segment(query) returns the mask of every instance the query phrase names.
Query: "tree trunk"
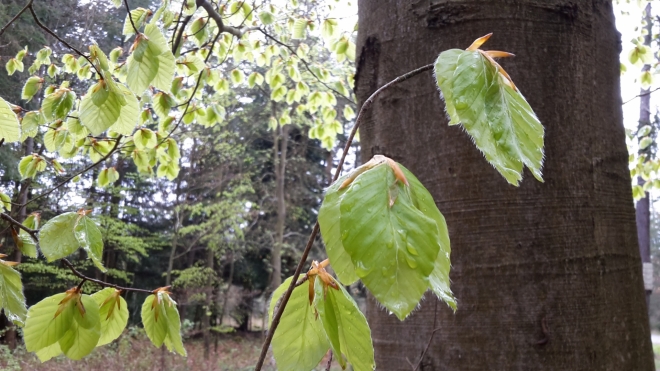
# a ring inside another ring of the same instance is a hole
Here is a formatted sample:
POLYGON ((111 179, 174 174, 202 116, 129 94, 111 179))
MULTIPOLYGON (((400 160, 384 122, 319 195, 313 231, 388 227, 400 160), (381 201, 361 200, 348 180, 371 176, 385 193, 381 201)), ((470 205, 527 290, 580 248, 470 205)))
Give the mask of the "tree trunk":
POLYGON ((410 370, 409 362, 416 363, 430 338, 435 317, 438 329, 419 370, 654 370, 644 293, 622 118, 619 79, 620 37, 615 29, 611 0, 558 0, 422 0, 407 3, 390 0, 360 0, 359 5, 357 93, 360 102, 385 83, 413 69, 434 62, 440 52, 452 48, 467 48, 476 37, 495 32, 485 49, 512 51, 517 58, 501 61, 546 127, 545 183, 536 182, 528 171, 519 189, 508 184, 484 159, 461 128, 449 126, 431 72, 396 86, 380 96, 361 128, 362 162, 379 153, 391 157, 411 169, 428 188, 447 220, 452 244, 452 286, 460 308, 455 314, 441 304, 436 313, 433 296, 428 292, 419 310, 403 323, 387 313, 373 300, 368 300, 367 311, 372 330, 378 369, 410 370))
MULTIPOLYGON (((213 298, 213 286, 214 282, 213 277, 209 274, 207 285, 205 289, 205 299, 204 312, 202 316, 202 328, 204 344, 204 359, 207 360, 209 359, 211 339, 211 314, 214 301, 213 298)), ((215 253, 213 248, 207 247, 206 267, 212 271, 214 268, 215 253)))
MULTIPOLYGON (((636 217, 637 233, 640 253, 644 271, 651 270, 645 274, 644 281, 646 293, 646 302, 647 310, 650 303, 650 297, 652 292, 653 280, 651 257, 650 250, 650 197, 649 192, 644 192, 644 197, 636 202, 636 217)), ((642 88, 640 94, 640 114, 638 126, 640 128, 646 125, 651 125, 650 98, 650 90, 642 88)), ((648 3, 645 9, 644 16, 645 27, 648 33, 645 37, 644 45, 651 46, 653 26, 653 21, 651 15, 651 3, 648 3)), ((646 154, 648 162, 652 155, 650 146, 640 152, 640 156, 646 154)), ((641 71, 647 71, 651 69, 650 64, 645 64, 641 71)), ((638 180, 639 185, 644 185, 644 181, 640 176, 638 180)))
MULTIPOLYGON (((272 276, 271 275, 270 290, 271 292, 281 285, 282 281, 282 277, 281 258, 286 217, 285 187, 286 165, 289 134, 289 126, 286 125, 282 127, 278 126, 279 134, 276 134, 279 138, 280 149, 278 154, 275 148, 276 170, 276 196, 277 210, 276 233, 276 239, 271 254, 272 276)), ((278 142, 276 139, 274 145, 276 149, 278 142)))

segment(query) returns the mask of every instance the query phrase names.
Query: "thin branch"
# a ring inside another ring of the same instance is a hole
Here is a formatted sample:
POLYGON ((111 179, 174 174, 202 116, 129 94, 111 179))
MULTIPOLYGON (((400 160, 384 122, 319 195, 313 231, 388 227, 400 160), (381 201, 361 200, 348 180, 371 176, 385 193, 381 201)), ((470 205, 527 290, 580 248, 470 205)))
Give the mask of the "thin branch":
MULTIPOLYGON (((290 284, 287 290, 283 295, 281 299, 281 304, 274 316, 261 350, 260 356, 254 371, 260 371, 265 360, 267 352, 275 332, 278 326, 287 303, 295 287, 298 287, 298 279, 306 262, 308 256, 315 239, 319 231, 319 224, 317 220, 314 226, 290 284)), ((343 153, 333 177, 333 182, 339 178, 348 152, 352 144, 355 135, 363 119, 365 113, 373 103, 376 97, 389 88, 394 85, 407 80, 423 72, 433 69, 434 65, 429 64, 398 77, 375 91, 363 104, 357 116, 355 124, 345 145, 343 153)))
POLYGON ((87 55, 84 54, 80 51, 61 38, 41 22, 37 16, 31 3, 28 7, 37 25, 45 31, 67 47, 73 51, 87 60, 94 69, 99 77, 103 76, 98 69, 87 55))
MULTIPOLYGON (((172 38, 170 42, 170 44, 174 44, 175 40, 175 35, 177 34, 177 30, 181 21, 181 19, 186 2, 182 1, 181 7, 176 21, 176 25, 174 29, 172 34, 172 38)), ((175 51, 173 47, 172 53, 174 54, 175 51)), ((184 24, 184 29, 185 27, 185 22, 184 24)))
POLYGON ((21 204, 20 207, 23 207, 33 202, 50 194, 70 181, 77 176, 82 174, 90 170, 106 160, 113 155, 115 151, 118 147, 122 137, 120 134, 116 139, 115 145, 113 147, 108 153, 96 162, 73 174, 67 178, 63 181, 59 183, 54 187, 29 200, 25 204, 21 204))
POLYGON ((226 32, 240 38, 248 31, 256 30, 259 28, 253 27, 238 28, 234 27, 225 25, 222 17, 208 0, 197 0, 196 4, 198 8, 200 7, 205 9, 208 15, 215 21, 220 33, 226 32))
POLYGON ((131 13, 130 7, 128 3, 128 0, 124 0, 125 7, 127 12, 127 16, 129 19, 133 29, 135 32, 135 33, 137 37, 140 33, 134 22, 132 18, 131 13))
POLYGON ((436 329, 437 317, 437 308, 439 299, 435 300, 434 318, 433 325, 433 329, 429 339, 424 350, 421 355, 419 361, 412 371, 417 371, 420 367, 424 358, 424 357, 428 350, 432 342, 435 333, 441 329, 437 328, 436 329))
POLYGON ((329 352, 329 356, 328 361, 326 366, 325 371, 330 371, 332 363, 333 353, 331 349, 329 352))
POLYGON ((350 103, 354 105, 357 104, 351 98, 347 97, 343 94, 327 84, 328 83, 323 82, 320 77, 315 74, 311 68, 306 60, 297 55, 296 50, 291 46, 285 43, 284 43, 268 33, 262 28, 257 28, 262 34, 276 43, 286 48, 302 62, 308 72, 320 83, 328 89, 334 92, 334 93, 348 101, 350 103))
POLYGON ((38 236, 37 238, 38 230, 28 228, 21 223, 17 221, 7 214, 5 213, 0 213, 0 219, 3 219, 13 225, 21 229, 22 229, 32 236, 32 238, 36 241, 38 241, 38 236))
POLYGON ((95 283, 103 287, 110 287, 114 288, 118 290, 138 292, 142 293, 151 294, 154 292, 149 290, 136 288, 124 287, 99 280, 88 277, 83 274, 76 269, 71 262, 70 262, 65 258, 62 259, 63 264, 69 268, 75 276, 80 277, 83 281, 87 281, 95 283))
POLYGON ((186 16, 183 21, 182 23, 183 23, 173 35, 173 36, 176 35, 174 41, 173 39, 172 48, 172 53, 175 54, 181 42, 182 36, 188 23, 192 18, 192 16, 186 16))
POLYGON ((0 147, 4 144, 5 140, 3 137, 1 140, 0 138, 0 147))
POLYGON ((656 88, 637 95, 626 101, 621 104, 624 105, 636 99, 650 94, 659 90, 660 90, 660 86, 656 88))
POLYGON ((3 27, 0 30, 0 36, 5 32, 7 28, 21 16, 26 10, 32 6, 33 0, 29 0, 27 4, 3 27))

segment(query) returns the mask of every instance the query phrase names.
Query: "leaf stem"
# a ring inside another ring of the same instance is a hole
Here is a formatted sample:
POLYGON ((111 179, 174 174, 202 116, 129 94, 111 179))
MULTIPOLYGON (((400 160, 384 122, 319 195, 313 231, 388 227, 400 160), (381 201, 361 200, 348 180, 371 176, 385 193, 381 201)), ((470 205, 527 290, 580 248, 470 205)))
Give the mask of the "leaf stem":
MULTIPOLYGON (((299 286, 298 279, 306 262, 308 256, 315 239, 319 231, 319 224, 317 220, 314 226, 290 284, 287 290, 281 298, 281 303, 274 316, 261 350, 260 356, 254 371, 260 371, 263 366, 269 346, 272 341, 275 331, 279 323, 287 303, 295 287, 299 286)), ((370 107, 378 96, 383 92, 394 85, 407 80, 423 72, 433 69, 434 64, 429 64, 402 75, 384 85, 373 93, 363 104, 359 112, 354 126, 344 147, 343 153, 333 177, 333 183, 339 178, 347 155, 364 116, 364 114, 370 107)))
POLYGON ((154 292, 150 290, 136 288, 124 287, 88 277, 83 274, 76 269, 71 262, 65 258, 61 259, 61 260, 65 266, 69 268, 75 276, 79 277, 83 280, 80 285, 86 281, 92 282, 97 284, 103 287, 110 287, 114 288, 118 290, 138 292, 142 293, 151 294, 154 292))

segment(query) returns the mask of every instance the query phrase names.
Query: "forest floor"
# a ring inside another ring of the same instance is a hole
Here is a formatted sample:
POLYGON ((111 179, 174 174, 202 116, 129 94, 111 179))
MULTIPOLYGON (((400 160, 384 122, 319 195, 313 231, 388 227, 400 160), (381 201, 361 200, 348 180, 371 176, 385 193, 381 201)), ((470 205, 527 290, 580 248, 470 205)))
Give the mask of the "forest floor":
MULTIPOLYGON (((224 334, 218 337, 217 351, 212 343, 209 359, 205 360, 202 340, 188 340, 184 344, 188 354, 186 358, 156 348, 151 344, 142 331, 136 330, 129 330, 116 341, 109 345, 96 349, 90 355, 79 361, 72 361, 62 356, 50 360, 42 364, 34 354, 28 353, 21 347, 12 353, 4 346, 0 347, 0 371, 28 370, 49 371, 61 370, 76 371, 113 371, 117 370, 134 371, 158 371, 162 370, 179 371, 244 371, 253 370, 261 349, 262 333, 244 333, 224 334)), ((263 371, 275 371, 274 361, 270 352, 263 371)), ((332 371, 341 370, 333 361, 332 371)), ((319 366, 317 370, 325 370, 324 366, 319 366)), ((326 366, 325 358, 321 365, 326 366)))

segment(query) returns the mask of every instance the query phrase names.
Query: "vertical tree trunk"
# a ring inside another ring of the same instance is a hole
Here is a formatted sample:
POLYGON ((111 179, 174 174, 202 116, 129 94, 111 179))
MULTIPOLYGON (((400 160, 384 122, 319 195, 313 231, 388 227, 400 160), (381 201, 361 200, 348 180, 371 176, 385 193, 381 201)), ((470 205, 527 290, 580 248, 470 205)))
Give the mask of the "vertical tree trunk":
POLYGON ((277 209, 276 232, 276 239, 271 254, 272 275, 271 277, 270 290, 273 291, 282 284, 282 277, 281 258, 286 217, 285 186, 286 166, 289 131, 289 126, 286 125, 282 127, 278 126, 278 132, 280 148, 279 153, 277 153, 277 147, 278 141, 276 140, 274 144, 275 148, 276 170, 276 197, 277 209))
MULTIPOLYGON (((647 309, 650 302, 650 297, 652 292, 653 276, 652 272, 653 266, 651 262, 650 243, 650 196, 648 192, 644 192, 644 197, 636 202, 636 222, 640 253, 644 272, 651 271, 644 274, 644 280, 646 295, 646 301, 647 309)), ((638 126, 640 128, 646 125, 651 125, 650 98, 650 90, 642 88, 640 94, 640 114, 638 126)), ((651 3, 648 3, 645 9, 644 16, 644 20, 646 23, 646 29, 648 33, 645 37, 644 45, 651 46, 653 26, 653 21, 651 15, 651 3)), ((652 154, 649 147, 641 151, 640 155, 646 154, 648 160, 652 154)), ((645 64, 641 71, 647 71, 651 69, 651 65, 645 64)), ((644 180, 639 177, 638 182, 643 186, 644 180)))
MULTIPOLYGON (((214 301, 213 298, 213 287, 214 281, 212 275, 209 275, 207 285, 205 289, 205 303, 204 312, 202 316, 202 328, 204 344, 204 359, 208 361, 209 357, 211 340, 211 334, 210 330, 211 326, 211 314, 214 301)), ((215 254, 213 248, 207 248, 206 267, 212 271, 214 268, 215 254)))
POLYGON ((654 370, 643 286, 622 118, 619 79, 620 37, 615 29, 611 0, 488 0, 421 0, 406 3, 392 0, 360 0, 359 7, 357 94, 361 103, 381 85, 410 70, 433 62, 440 52, 452 48, 467 48, 476 37, 495 32, 485 49, 510 51, 517 55, 516 59, 501 61, 546 127, 545 183, 538 183, 528 171, 519 189, 508 184, 484 159, 461 128, 449 126, 431 73, 402 83, 379 97, 361 129, 362 161, 376 154, 388 155, 411 169, 428 188, 447 219, 452 245, 452 286, 460 307, 455 314, 444 305, 435 310, 434 299, 429 292, 418 311, 403 323, 381 309, 374 300, 368 300, 368 311, 379 369, 410 370, 408 360, 416 364, 431 335, 435 317, 439 328, 423 361, 420 370, 654 370))

